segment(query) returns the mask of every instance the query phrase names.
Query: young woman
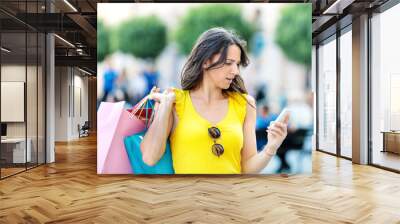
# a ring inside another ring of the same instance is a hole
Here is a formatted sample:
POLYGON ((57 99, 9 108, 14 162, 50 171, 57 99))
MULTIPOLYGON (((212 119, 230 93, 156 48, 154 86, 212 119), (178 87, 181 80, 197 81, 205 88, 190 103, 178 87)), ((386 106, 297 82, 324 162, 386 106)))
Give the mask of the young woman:
POLYGON ((287 124, 289 117, 285 117, 283 122, 274 122, 268 129, 268 143, 261 152, 257 153, 255 129, 256 115, 255 100, 247 92, 242 79, 239 74, 239 66, 245 66, 249 63, 244 47, 244 42, 233 33, 222 28, 213 28, 203 33, 197 41, 182 71, 181 83, 182 89, 169 89, 161 93, 154 87, 149 97, 158 103, 153 121, 142 141, 141 148, 144 163, 154 166, 164 153, 166 141, 169 137, 172 154, 173 166, 176 174, 225 174, 258 173, 264 168, 275 154, 287 134, 287 124))

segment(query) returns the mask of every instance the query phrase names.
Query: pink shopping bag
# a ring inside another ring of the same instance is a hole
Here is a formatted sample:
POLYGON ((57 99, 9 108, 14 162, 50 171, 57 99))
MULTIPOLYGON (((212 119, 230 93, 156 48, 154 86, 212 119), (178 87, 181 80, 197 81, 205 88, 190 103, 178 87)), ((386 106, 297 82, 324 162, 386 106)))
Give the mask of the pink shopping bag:
POLYGON ((116 103, 104 102, 101 103, 97 113, 98 124, 97 141, 97 174, 129 174, 133 172, 124 145, 124 137, 139 133, 145 129, 145 123, 141 120, 131 115, 124 107, 125 101, 116 103))

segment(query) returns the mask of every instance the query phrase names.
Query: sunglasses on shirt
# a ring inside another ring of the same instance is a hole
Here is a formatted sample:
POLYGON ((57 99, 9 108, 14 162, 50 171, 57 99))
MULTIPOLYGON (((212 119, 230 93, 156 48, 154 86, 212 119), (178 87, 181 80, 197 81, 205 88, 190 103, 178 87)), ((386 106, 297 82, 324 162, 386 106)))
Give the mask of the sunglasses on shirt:
POLYGON ((214 143, 211 148, 214 155, 218 156, 219 158, 224 152, 224 147, 220 144, 216 143, 216 141, 221 135, 221 131, 216 127, 210 127, 209 129, 208 127, 208 132, 209 136, 213 139, 214 143))

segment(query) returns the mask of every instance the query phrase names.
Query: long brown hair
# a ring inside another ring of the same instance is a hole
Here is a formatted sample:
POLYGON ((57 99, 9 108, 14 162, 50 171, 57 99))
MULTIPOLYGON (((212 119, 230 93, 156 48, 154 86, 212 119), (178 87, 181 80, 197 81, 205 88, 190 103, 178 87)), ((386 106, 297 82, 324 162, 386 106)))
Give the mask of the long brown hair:
MULTIPOLYGON (((245 67, 249 64, 249 60, 245 51, 246 42, 238 37, 233 31, 218 27, 207 30, 201 34, 193 48, 183 68, 181 75, 181 85, 183 90, 191 90, 197 88, 203 79, 203 64, 217 54, 220 53, 221 55, 218 61, 210 65, 206 70, 215 69, 223 66, 226 60, 228 48, 231 45, 236 45, 240 48, 241 54, 240 66, 245 67)), ((243 79, 238 75, 236 75, 229 88, 223 91, 223 93, 235 92, 247 94, 243 79)))

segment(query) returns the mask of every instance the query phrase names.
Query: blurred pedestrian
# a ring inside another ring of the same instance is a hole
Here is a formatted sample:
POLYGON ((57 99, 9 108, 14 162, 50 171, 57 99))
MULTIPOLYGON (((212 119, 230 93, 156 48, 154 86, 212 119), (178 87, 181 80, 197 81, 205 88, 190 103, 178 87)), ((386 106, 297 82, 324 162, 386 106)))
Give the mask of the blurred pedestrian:
POLYGON ((291 168, 287 160, 287 154, 289 150, 304 150, 304 145, 308 143, 304 142, 309 138, 306 137, 312 135, 313 121, 313 111, 308 99, 304 100, 303 97, 297 96, 296 99, 291 99, 291 101, 287 108, 292 112, 292 114, 288 128, 288 132, 287 137, 282 144, 282 147, 278 150, 277 154, 281 161, 281 164, 278 171, 281 172, 290 172, 291 168))
POLYGON ((261 108, 259 115, 257 116, 256 123, 256 133, 257 145, 257 149, 258 151, 262 150, 263 146, 267 144, 267 137, 265 134, 265 129, 266 129, 270 126, 271 122, 275 120, 276 119, 278 115, 274 113, 271 113, 270 110, 269 106, 265 105, 264 104, 261 108))
POLYGON ((125 68, 123 68, 116 82, 116 88, 118 92, 118 100, 116 101, 125 101, 130 104, 131 104, 131 98, 128 92, 129 82, 127 74, 127 69, 125 68))
POLYGON ((107 101, 109 96, 113 91, 115 87, 115 83, 118 77, 118 73, 117 72, 112 66, 110 59, 108 59, 105 63, 105 68, 103 76, 103 93, 104 93, 102 98, 101 101, 107 101))
POLYGON ((143 75, 146 81, 146 86, 147 86, 145 94, 149 94, 151 90, 154 86, 158 86, 158 83, 160 75, 158 71, 156 69, 154 63, 150 62, 148 62, 147 68, 144 70, 143 75))

